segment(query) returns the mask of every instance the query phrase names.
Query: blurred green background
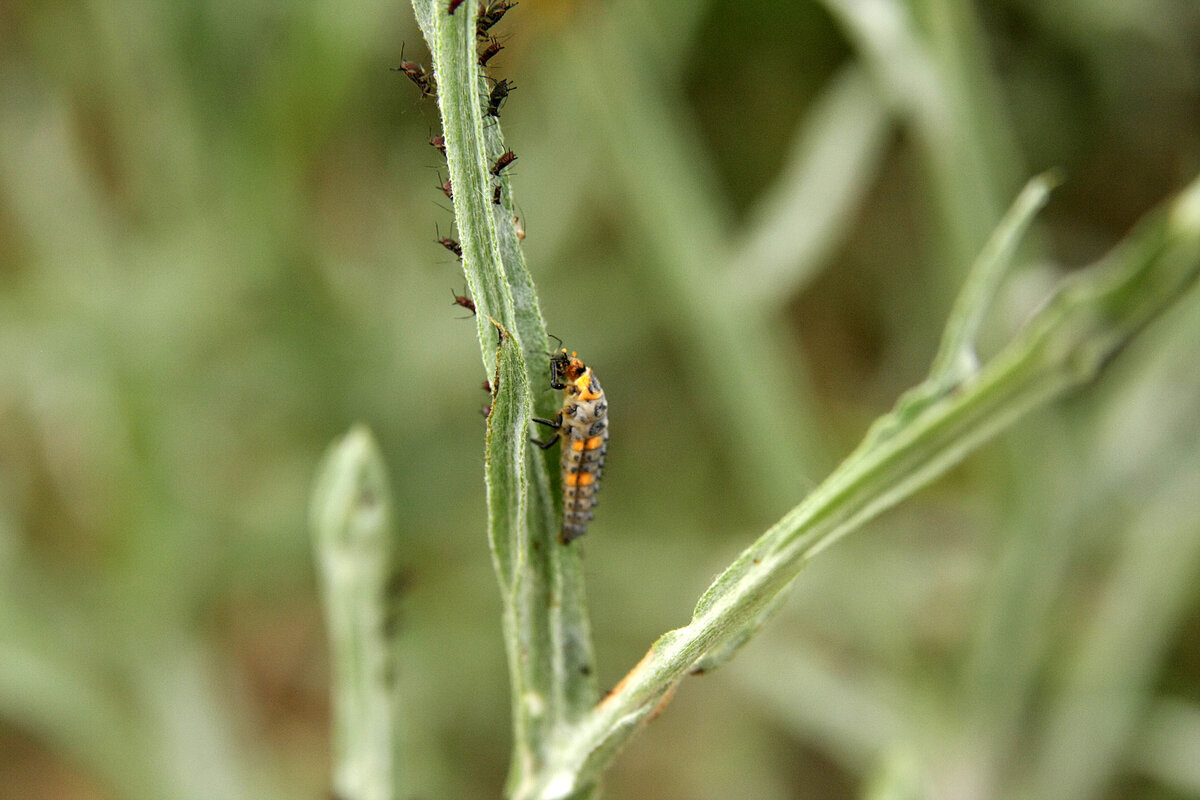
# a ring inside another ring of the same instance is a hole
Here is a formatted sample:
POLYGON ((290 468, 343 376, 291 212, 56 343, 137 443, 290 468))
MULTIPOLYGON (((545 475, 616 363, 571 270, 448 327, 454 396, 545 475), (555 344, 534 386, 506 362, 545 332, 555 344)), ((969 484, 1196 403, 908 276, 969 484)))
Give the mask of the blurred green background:
MULTIPOLYGON (((411 798, 499 797, 507 764, 509 711, 498 602, 484 535, 482 373, 473 327, 450 302, 464 284, 456 261, 433 241, 453 225, 440 186, 436 107, 390 66, 428 58, 406 3, 369 0, 130 2, 6 0, 0 7, 0 799, 324 798, 328 779, 328 665, 305 517, 312 472, 326 444, 360 419, 375 431, 390 469, 409 580, 404 622, 411 798)), ((522 0, 497 29, 506 48, 490 67, 519 86, 502 112, 527 252, 549 328, 595 367, 610 397, 613 434, 602 504, 584 547, 602 685, 613 685, 661 631, 683 624, 710 577, 822 477, 902 391, 924 376, 954 291, 984 238, 1028 175, 1057 166, 1065 175, 988 327, 995 347, 1043 300, 1057 275, 1101 257, 1137 218, 1200 171, 1200 4, 1170 0, 866 0, 782 1, 522 0)), ((1200 798, 1200 299, 1194 293, 1120 357, 1095 388, 1032 416, 931 488, 816 559, 781 614, 725 670, 691 681, 616 763, 606 785, 609 798, 1200 798)))

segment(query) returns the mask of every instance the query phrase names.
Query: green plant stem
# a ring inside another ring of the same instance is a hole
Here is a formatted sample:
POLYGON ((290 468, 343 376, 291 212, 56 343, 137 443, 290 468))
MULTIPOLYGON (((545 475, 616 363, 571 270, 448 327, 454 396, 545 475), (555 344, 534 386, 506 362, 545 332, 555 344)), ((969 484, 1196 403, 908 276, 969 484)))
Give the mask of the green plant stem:
POLYGON ((482 77, 477 60, 473 2, 464 3, 455 15, 447 14, 443 0, 413 0, 414 10, 432 52, 465 275, 477 308, 479 338, 486 374, 493 382, 493 410, 489 420, 486 455, 490 542, 501 591, 505 641, 510 671, 514 740, 507 793, 521 794, 544 765, 550 747, 563 728, 578 721, 595 703, 594 664, 579 548, 558 543, 561 494, 549 477, 557 471, 556 457, 527 446, 531 414, 553 417, 555 398, 548 383, 546 330, 533 284, 515 235, 509 179, 494 177, 489 170, 505 149, 499 119, 483 116, 490 85, 482 77), (502 203, 492 202, 497 182, 502 188, 502 203))
POLYGON ((397 679, 393 598, 393 588, 398 585, 398 570, 391 529, 391 506, 382 459, 368 430, 359 426, 333 445, 320 470, 313 496, 311 522, 330 640, 333 693, 333 787, 341 800, 392 800, 399 796, 400 760, 400 727, 395 688, 397 679))
POLYGON ((999 355, 954 390, 921 407, 898 428, 889 417, 914 410, 902 407, 878 421, 873 429, 889 429, 890 436, 870 435, 818 488, 745 551, 701 597, 690 625, 661 635, 642 660, 595 710, 558 744, 555 757, 532 791, 517 798, 521 800, 569 797, 581 782, 590 782, 681 679, 709 651, 744 634, 744 627, 756 623, 756 612, 783 590, 818 552, 926 484, 1025 413, 1093 380, 1112 357, 1155 317, 1195 284, 1200 268, 1200 183, 1198 179, 1165 208, 1152 213, 1105 262, 1067 281, 1055 297, 999 355))

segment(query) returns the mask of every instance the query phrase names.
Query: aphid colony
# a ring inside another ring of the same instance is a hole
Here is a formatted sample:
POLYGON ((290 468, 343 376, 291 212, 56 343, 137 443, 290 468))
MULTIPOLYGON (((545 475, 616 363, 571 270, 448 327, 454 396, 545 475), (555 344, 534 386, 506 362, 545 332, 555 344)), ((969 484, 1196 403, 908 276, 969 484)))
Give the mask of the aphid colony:
MULTIPOLYGON (((553 420, 533 418, 534 422, 553 428, 555 434, 546 441, 530 440, 544 450, 561 441, 560 465, 563 495, 563 525, 558 539, 565 545, 584 535, 593 516, 609 438, 607 408, 604 392, 592 369, 584 364, 575 354, 562 350, 549 358, 550 387, 564 392, 562 407, 553 420)), ((482 44, 478 54, 478 65, 484 68, 504 47, 491 31, 516 3, 508 0, 484 0, 478 4, 474 22, 476 37, 482 44)), ((481 103, 482 115, 498 120, 502 107, 516 87, 507 79, 488 79, 493 85, 481 103)), ((396 70, 404 73, 419 89, 423 97, 432 97, 438 92, 434 74, 415 62, 403 60, 403 48, 400 65, 396 70)), ((493 205, 501 205, 504 186, 502 173, 518 158, 512 150, 504 150, 495 160, 488 171, 497 181, 491 193, 493 205)), ((462 246, 454 239, 439 234, 437 242, 461 260, 463 256, 462 246)), ((452 304, 476 314, 475 303, 467 296, 452 291, 452 304)), ((429 144, 444 156, 447 148, 445 136, 430 136, 429 144)), ((439 185, 446 198, 454 200, 454 187, 449 179, 439 185)), ((453 15, 466 0, 447 0, 447 14, 453 15)), ((518 240, 524 239, 524 227, 514 215, 513 224, 518 240)), ((490 416, 491 405, 483 405, 484 417, 490 416)), ((485 380, 483 388, 490 393, 495 388, 485 380)))
MULTIPOLYGON (((516 3, 509 0, 483 0, 475 4, 476 12, 474 22, 476 38, 481 44, 477 53, 479 67, 485 67, 504 47, 492 33, 493 29, 516 3)), ((438 91, 434 73, 418 63, 404 59, 404 48, 402 47, 400 66, 392 69, 404 73, 417 87, 423 97, 434 97, 438 91)), ((507 79, 494 80, 486 76, 492 85, 486 96, 481 98, 482 117, 499 120, 501 109, 516 86, 507 79)), ((503 173, 519 157, 511 150, 504 150, 495 159, 488 171, 497 180, 489 193, 493 205, 502 206, 504 188, 503 173)), ((462 260, 462 247, 459 241, 438 233, 436 242, 462 260)), ((447 145, 444 135, 435 136, 431 133, 429 142, 441 155, 446 156, 447 145)), ((451 201, 455 199, 453 182, 449 178, 444 181, 439 177, 439 187, 445 197, 451 201)), ((446 11, 452 17, 466 0, 447 0, 446 11)), ((519 239, 523 239, 523 227, 517 234, 519 239)), ((514 229, 518 224, 517 218, 513 217, 514 229)))
POLYGON ((564 390, 563 408, 553 420, 534 418, 534 422, 553 428, 556 434, 547 441, 532 441, 544 450, 561 440, 562 446, 560 459, 563 496, 563 522, 560 541, 566 544, 584 535, 592 518, 609 438, 607 404, 603 390, 592 369, 588 367, 574 354, 563 350, 550 359, 550 383, 552 388, 564 390))

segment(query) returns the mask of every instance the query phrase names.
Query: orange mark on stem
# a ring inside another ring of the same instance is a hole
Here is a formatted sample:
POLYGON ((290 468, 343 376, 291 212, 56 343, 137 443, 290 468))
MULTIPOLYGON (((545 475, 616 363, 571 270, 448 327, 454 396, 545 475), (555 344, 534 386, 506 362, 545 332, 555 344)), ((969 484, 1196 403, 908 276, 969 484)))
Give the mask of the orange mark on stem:
POLYGON ((637 675, 640 670, 644 669, 655 653, 652 646, 633 669, 628 673, 622 679, 600 702, 599 707, 603 707, 607 703, 614 697, 622 692, 627 684, 637 675))

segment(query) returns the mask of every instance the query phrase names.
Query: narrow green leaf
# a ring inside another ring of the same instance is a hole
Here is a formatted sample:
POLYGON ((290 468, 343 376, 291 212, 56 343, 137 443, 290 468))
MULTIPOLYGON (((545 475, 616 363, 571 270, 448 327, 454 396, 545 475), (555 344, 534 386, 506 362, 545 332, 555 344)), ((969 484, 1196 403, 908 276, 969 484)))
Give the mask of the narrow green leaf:
POLYGON ((872 426, 858 452, 862 452, 903 427, 922 413, 926 407, 979 369, 976 343, 979 330, 1023 237, 1038 212, 1044 205, 1057 180, 1055 173, 1046 173, 1030 180, 1001 220, 973 264, 952 309, 928 378, 900 398, 891 414, 881 418, 872 426))
POLYGON ((948 389, 978 369, 976 340, 985 315, 989 311, 1018 247, 1034 218, 1047 202, 1050 192, 1062 178, 1052 171, 1038 176, 1028 182, 993 232, 972 266, 948 319, 939 350, 931 369, 930 380, 942 388, 948 389))
POLYGON ((332 446, 318 472, 310 515, 331 649, 334 766, 332 787, 342 800, 391 800, 399 796, 400 760, 400 734, 395 685, 397 669, 394 641, 394 589, 399 583, 397 560, 391 533, 391 505, 383 462, 370 432, 358 426, 332 446))

